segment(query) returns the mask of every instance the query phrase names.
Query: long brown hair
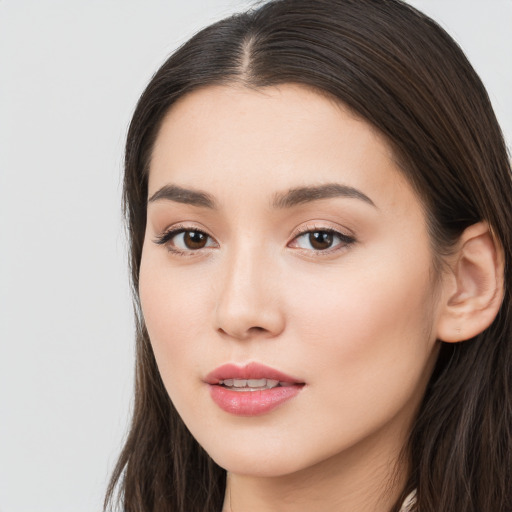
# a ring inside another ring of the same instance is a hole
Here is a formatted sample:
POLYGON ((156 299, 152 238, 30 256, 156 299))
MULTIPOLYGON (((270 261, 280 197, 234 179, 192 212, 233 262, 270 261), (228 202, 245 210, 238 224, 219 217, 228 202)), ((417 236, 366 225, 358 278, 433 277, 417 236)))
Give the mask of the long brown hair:
POLYGON ((139 100, 128 133, 125 164, 124 205, 131 246, 131 271, 137 321, 135 402, 131 427, 108 489, 104 508, 114 506, 117 488, 124 512, 220 512, 225 488, 225 471, 216 465, 193 438, 174 409, 161 380, 138 303, 138 280, 146 218, 147 183, 152 147, 164 115, 178 98, 197 88, 213 84, 243 83, 250 88, 297 82, 333 96, 376 127, 388 139, 403 172, 426 207, 433 248, 440 259, 467 226, 485 219, 505 253, 505 297, 495 322, 485 331, 469 341, 443 345, 406 450, 412 470, 406 487, 392 510, 397 511, 405 494, 417 488, 417 508, 420 512, 512 512, 512 324, 511 309, 512 271, 512 185, 510 165, 504 141, 484 86, 458 46, 435 22, 399 0, 274 0, 246 13, 232 16, 202 30, 174 53, 156 73, 139 100))

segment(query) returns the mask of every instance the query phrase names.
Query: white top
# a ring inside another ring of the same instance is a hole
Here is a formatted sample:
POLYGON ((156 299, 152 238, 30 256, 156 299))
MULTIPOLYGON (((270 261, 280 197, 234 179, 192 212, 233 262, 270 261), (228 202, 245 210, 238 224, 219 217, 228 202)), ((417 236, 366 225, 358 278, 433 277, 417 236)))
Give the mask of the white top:
POLYGON ((416 491, 413 491, 408 495, 404 501, 400 510, 400 512, 409 512, 412 506, 416 501, 416 491))

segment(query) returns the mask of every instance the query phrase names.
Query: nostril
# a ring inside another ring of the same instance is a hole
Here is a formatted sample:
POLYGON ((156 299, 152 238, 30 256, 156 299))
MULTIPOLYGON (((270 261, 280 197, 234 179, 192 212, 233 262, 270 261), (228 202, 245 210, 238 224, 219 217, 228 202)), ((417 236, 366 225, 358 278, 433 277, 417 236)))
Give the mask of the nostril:
POLYGON ((217 333, 223 337, 231 337, 245 340, 252 337, 273 337, 281 333, 284 327, 284 317, 279 307, 269 302, 268 300, 261 304, 253 298, 245 296, 231 296, 225 295, 216 307, 214 314, 214 326, 217 333))
POLYGON ((216 331, 223 336, 235 337, 241 339, 246 339, 259 334, 268 332, 268 330, 263 327, 258 326, 254 326, 247 329, 242 331, 244 332, 239 332, 234 329, 232 331, 224 329, 225 328, 219 327, 216 331))

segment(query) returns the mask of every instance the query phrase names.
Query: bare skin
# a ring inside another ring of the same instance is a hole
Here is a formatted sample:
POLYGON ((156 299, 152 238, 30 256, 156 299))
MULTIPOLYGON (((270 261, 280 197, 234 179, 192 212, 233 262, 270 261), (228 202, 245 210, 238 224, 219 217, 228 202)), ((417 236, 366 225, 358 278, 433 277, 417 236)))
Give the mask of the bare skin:
POLYGON ((421 203, 400 172, 387 143, 368 125, 328 98, 294 84, 254 91, 236 85, 204 88, 181 99, 166 116, 155 145, 149 176, 148 219, 140 276, 140 295, 145 320, 165 387, 188 428, 213 459, 229 473, 224 512, 342 512, 385 512, 396 501, 408 469, 397 462, 431 373, 438 350, 437 329, 442 313, 443 282, 433 279, 431 246, 421 203), (294 376, 305 384, 297 396, 265 414, 247 417, 229 414, 212 401, 205 376, 225 362, 240 365, 256 361, 294 376), (303 187, 302 201, 293 191, 303 187))

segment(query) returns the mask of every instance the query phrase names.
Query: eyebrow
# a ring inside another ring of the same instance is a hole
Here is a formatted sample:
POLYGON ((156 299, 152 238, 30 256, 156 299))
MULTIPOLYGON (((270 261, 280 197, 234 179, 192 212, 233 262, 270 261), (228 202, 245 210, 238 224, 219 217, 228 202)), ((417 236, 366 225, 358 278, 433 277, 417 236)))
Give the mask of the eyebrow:
MULTIPOLYGON (((335 183, 323 184, 325 185, 299 187, 293 188, 285 192, 275 194, 271 203, 272 208, 277 209, 287 209, 302 204, 324 199, 339 197, 359 199, 376 208, 376 206, 370 198, 358 189, 345 185, 335 183)), ((159 200, 167 200, 190 205, 212 209, 216 209, 216 203, 213 197, 208 193, 196 190, 184 188, 176 185, 165 185, 154 193, 148 200, 148 204, 159 200)))
POLYGON ((318 186, 309 186, 293 188, 284 193, 279 193, 275 194, 272 203, 272 207, 277 209, 290 208, 298 205, 323 199, 333 198, 337 197, 352 198, 361 200, 376 208, 377 208, 373 201, 366 195, 358 189, 348 186, 336 183, 330 183, 318 186))
POLYGON ((216 205, 212 196, 204 192, 198 191, 196 190, 183 188, 175 185, 166 185, 158 190, 148 199, 148 203, 160 200, 168 200, 200 207, 215 209, 216 205))

